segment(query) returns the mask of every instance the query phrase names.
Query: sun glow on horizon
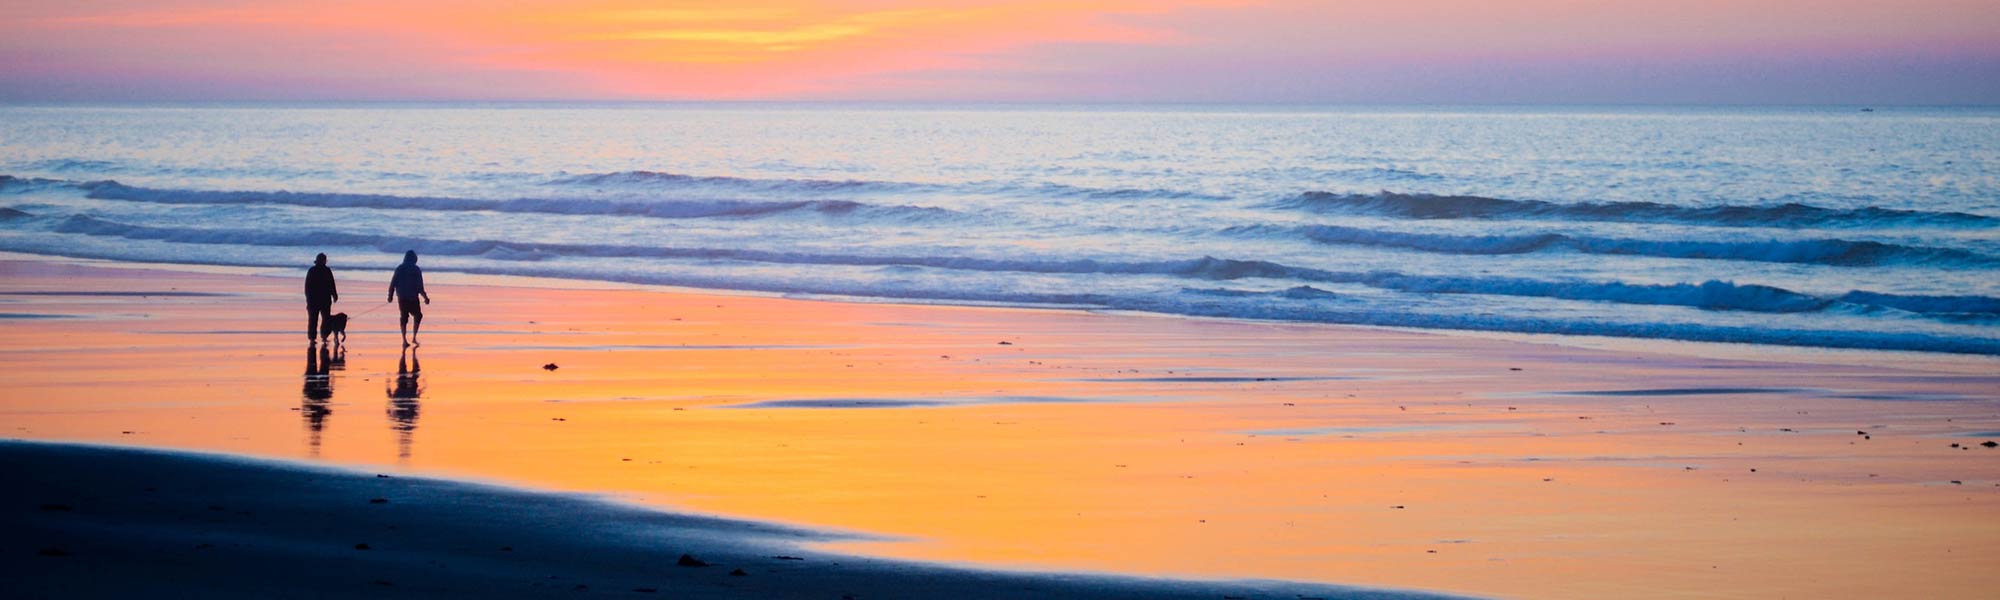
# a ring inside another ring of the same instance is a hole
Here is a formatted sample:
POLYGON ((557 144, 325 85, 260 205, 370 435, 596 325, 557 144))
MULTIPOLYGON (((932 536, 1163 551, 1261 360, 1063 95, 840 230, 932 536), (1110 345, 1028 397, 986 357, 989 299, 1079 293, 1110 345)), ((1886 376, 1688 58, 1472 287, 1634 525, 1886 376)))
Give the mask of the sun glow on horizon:
POLYGON ((1741 2, 1604 3, 1579 0, 1357 2, 1198 0, 1072 2, 983 0, 751 0, 713 8, 692 2, 526 0, 495 5, 471 0, 247 3, 236 0, 106 0, 76 5, 13 2, 0 7, 0 72, 17 84, 0 99, 68 98, 185 99, 799 99, 1229 101, 1675 101, 1673 94, 1735 101, 1875 92, 1883 97, 1912 86, 1942 102, 1999 99, 2000 7, 1972 0, 1922 0, 1898 5, 1860 0, 1741 2))

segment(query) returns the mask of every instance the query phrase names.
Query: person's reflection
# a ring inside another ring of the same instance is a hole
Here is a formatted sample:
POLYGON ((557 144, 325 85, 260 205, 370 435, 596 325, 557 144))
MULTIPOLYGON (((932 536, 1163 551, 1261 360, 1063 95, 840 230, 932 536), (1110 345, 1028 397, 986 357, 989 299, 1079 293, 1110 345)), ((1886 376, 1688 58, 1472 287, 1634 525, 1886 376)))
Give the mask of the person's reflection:
POLYGON ((327 347, 314 348, 308 346, 306 368, 302 393, 302 404, 300 409, 307 431, 307 440, 310 457, 319 457, 322 433, 331 411, 330 400, 333 394, 330 371, 334 361, 327 347))
POLYGON ((423 390, 420 375, 420 368, 415 347, 406 347, 400 358, 396 377, 388 395, 390 401, 387 411, 393 431, 397 433, 399 460, 407 461, 420 408, 420 400, 423 390))

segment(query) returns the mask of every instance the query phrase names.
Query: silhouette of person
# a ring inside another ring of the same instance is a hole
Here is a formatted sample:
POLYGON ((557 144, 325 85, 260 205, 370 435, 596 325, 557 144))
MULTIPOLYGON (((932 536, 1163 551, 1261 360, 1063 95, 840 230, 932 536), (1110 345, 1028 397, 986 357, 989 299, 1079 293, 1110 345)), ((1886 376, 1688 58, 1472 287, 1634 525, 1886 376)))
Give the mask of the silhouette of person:
POLYGON ((387 411, 393 431, 397 434, 399 460, 408 460, 420 407, 420 399, 423 392, 420 376, 420 367, 415 348, 405 348, 399 360, 398 372, 388 396, 390 400, 387 411))
POLYGON ((310 343, 316 343, 320 338, 321 323, 331 314, 332 304, 338 300, 338 294, 333 273, 326 264, 327 258, 323 252, 316 256, 314 265, 308 269, 304 286, 308 315, 308 323, 307 336, 310 343))
POLYGON ((310 346, 307 350, 307 362, 302 395, 303 399, 300 411, 307 427, 310 456, 318 457, 321 445, 321 436, 327 417, 331 414, 330 401, 333 394, 330 375, 335 359, 330 355, 331 345, 322 345, 316 350, 310 346))
POLYGON ((421 307, 417 298, 422 297, 422 304, 428 304, 430 300, 423 284, 422 273, 417 265, 418 255, 412 250, 406 252, 403 263, 395 270, 388 292, 388 301, 395 301, 400 293, 402 298, 399 304, 400 314, 399 326, 403 334, 403 346, 408 347, 416 343, 416 334, 420 329, 423 316, 421 307), (413 327, 411 322, 414 316, 415 322, 413 327))

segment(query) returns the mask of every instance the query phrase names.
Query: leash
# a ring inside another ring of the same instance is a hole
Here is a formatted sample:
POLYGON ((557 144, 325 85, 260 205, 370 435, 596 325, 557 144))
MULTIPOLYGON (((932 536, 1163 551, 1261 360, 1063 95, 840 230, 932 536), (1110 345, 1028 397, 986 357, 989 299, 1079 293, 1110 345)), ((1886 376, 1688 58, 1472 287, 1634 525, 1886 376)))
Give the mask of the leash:
POLYGON ((362 316, 388 306, 391 302, 384 302, 384 303, 352 316, 351 318, 362 316))

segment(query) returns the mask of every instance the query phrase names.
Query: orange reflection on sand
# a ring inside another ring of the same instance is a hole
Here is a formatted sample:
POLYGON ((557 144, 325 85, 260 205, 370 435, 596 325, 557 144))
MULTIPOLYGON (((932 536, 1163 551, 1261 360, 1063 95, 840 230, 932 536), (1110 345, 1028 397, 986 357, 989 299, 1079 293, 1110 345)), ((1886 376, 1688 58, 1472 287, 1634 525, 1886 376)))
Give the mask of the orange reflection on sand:
POLYGON ((2000 546, 2000 462, 1969 433, 2000 431, 1983 359, 1968 359, 1972 373, 1726 361, 1376 330, 1050 312, 827 303, 630 290, 556 290, 436 284, 423 347, 401 356, 392 316, 359 303, 341 369, 331 370, 294 338, 303 326, 292 279, 114 270, 0 261, 6 312, 81 316, 0 321, 0 420, 11 436, 215 450, 603 493, 659 506, 834 528, 892 537, 840 546, 876 554, 1013 566, 1207 577, 1269 577, 1535 597, 1635 597, 1683 595, 1976 596, 2000 581, 1985 565, 2000 546), (220 290, 228 296, 35 296, 18 291, 220 290))

